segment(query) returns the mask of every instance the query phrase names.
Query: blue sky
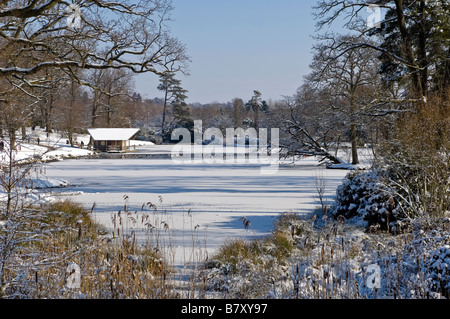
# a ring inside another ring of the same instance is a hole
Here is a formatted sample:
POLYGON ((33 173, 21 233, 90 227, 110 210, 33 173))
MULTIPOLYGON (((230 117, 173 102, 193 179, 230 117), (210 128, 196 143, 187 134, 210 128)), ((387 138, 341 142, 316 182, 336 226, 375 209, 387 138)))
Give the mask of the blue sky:
MULTIPOLYGON (((312 6, 317 2, 312 0, 195 0, 173 0, 174 9, 172 13, 173 21, 169 24, 173 35, 186 45, 188 54, 192 59, 189 67, 191 76, 178 76, 184 88, 188 90, 188 102, 192 103, 227 102, 238 96, 246 102, 251 96, 254 89, 261 91, 264 99, 280 99, 284 95, 292 95, 301 84, 304 76, 309 72, 308 67, 311 61, 311 49, 314 41, 311 37, 315 31, 312 6)), ((156 89, 159 80, 154 74, 136 77, 136 90, 144 96, 150 98, 162 95, 156 89)))

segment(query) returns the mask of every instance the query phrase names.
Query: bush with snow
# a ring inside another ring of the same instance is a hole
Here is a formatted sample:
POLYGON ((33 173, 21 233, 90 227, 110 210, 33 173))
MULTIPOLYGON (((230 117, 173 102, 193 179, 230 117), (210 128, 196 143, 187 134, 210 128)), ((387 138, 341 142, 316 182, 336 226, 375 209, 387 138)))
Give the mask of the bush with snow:
POLYGON ((405 211, 401 202, 400 190, 390 182, 390 178, 386 172, 381 170, 372 170, 370 171, 353 171, 348 173, 342 184, 337 188, 336 195, 336 202, 333 208, 333 214, 335 217, 342 216, 348 219, 355 218, 366 222, 368 228, 378 228, 382 230, 389 230, 393 231, 400 230, 402 223, 406 216, 405 211))
POLYGON ((428 266, 429 266, 430 276, 432 283, 432 290, 436 292, 440 293, 447 298, 450 298, 450 245, 445 245, 438 248, 434 251, 429 259, 428 266))

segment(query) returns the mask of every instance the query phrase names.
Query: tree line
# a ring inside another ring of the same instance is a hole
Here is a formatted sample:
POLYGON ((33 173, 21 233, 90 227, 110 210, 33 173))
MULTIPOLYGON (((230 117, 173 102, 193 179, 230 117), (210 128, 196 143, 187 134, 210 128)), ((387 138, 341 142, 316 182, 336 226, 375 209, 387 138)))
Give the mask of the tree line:
POLYGON ((147 0, 136 3, 120 0, 106 2, 82 0, 70 5, 66 1, 58 0, 43 1, 37 0, 20 1, 8 0, 0 3, 0 114, 1 134, 8 136, 14 149, 16 131, 25 126, 43 125, 49 133, 54 128, 64 129, 70 137, 72 131, 84 126, 113 126, 120 122, 125 126, 131 123, 123 123, 129 116, 122 106, 136 100, 131 81, 134 74, 149 73, 160 75, 172 72, 185 72, 189 61, 184 44, 170 34, 167 24, 172 9, 171 2, 166 0, 147 0), (88 103, 89 117, 85 112, 88 103))
POLYGON ((178 126, 191 127, 193 118, 199 118, 214 127, 271 125, 283 128, 285 135, 284 145, 289 151, 307 154, 322 151, 342 141, 349 141, 352 146, 352 163, 358 163, 357 145, 364 139, 377 142, 382 137, 388 139, 393 135, 392 125, 394 120, 408 113, 427 110, 427 106, 438 103, 445 104, 450 86, 449 37, 448 3, 444 1, 381 0, 375 1, 318 1, 314 10, 319 31, 343 18, 348 35, 324 31, 317 38, 310 72, 295 94, 278 101, 267 103, 260 98, 264 92, 255 91, 250 102, 238 98, 226 103, 213 103, 199 107, 186 104, 187 93, 177 76, 180 72, 187 74, 189 59, 184 45, 169 33, 166 25, 172 9, 170 1, 150 0, 132 4, 122 1, 103 2, 77 1, 77 12, 63 1, 3 1, 0 7, 0 74, 1 88, 0 92, 1 134, 9 136, 13 145, 16 132, 26 126, 42 126, 50 133, 55 128, 66 132, 69 138, 76 131, 89 127, 158 127, 160 137, 167 142, 173 128, 178 126), (163 101, 144 99, 134 91, 133 76, 140 73, 153 73, 161 78, 159 88, 163 101), (362 12, 367 8, 375 8, 380 11, 380 21, 372 26, 362 12), (71 18, 80 20, 78 24, 69 23, 71 18))
POLYGON ((205 127, 280 127, 282 146, 288 154, 309 155, 323 155, 334 163, 342 161, 333 154, 343 142, 351 145, 351 163, 359 164, 358 149, 361 145, 399 146, 415 140, 429 143, 431 153, 448 146, 448 99, 450 83, 450 42, 449 3, 445 1, 384 0, 370 1, 318 1, 314 9, 318 32, 313 50, 314 54, 309 73, 294 94, 275 101, 263 101, 263 93, 255 89, 250 100, 234 99, 226 103, 190 104, 186 102, 188 93, 178 78, 179 73, 188 74, 189 57, 183 44, 169 33, 166 27, 172 8, 169 1, 155 0, 129 4, 123 1, 103 2, 77 1, 79 24, 68 23, 74 14, 64 1, 30 1, 4 1, 0 8, 0 56, 0 89, 1 135, 8 135, 13 147, 17 131, 26 126, 42 126, 48 132, 57 129, 65 132, 71 143, 73 134, 89 127, 143 127, 141 137, 158 142, 170 142, 171 131, 177 127, 193 128, 193 119, 202 119, 205 127), (158 87, 162 98, 144 99, 134 91, 133 77, 138 73, 154 73, 160 80, 158 87), (344 35, 328 31, 327 27, 343 22, 348 32, 344 35), (370 22, 364 10, 377 11, 375 24, 370 22), (417 135, 418 129, 412 123, 419 125, 426 139, 417 135))
POLYGON ((323 0, 318 2, 314 8, 317 30, 310 71, 296 92, 270 105, 268 115, 262 119, 266 125, 278 126, 282 131, 282 145, 290 154, 307 155, 324 155, 335 164, 341 162, 334 155, 337 148, 344 142, 351 144, 351 163, 359 164, 358 147, 365 145, 385 146, 380 152, 399 155, 400 148, 407 154, 416 153, 427 145, 427 154, 448 153, 449 129, 450 59, 450 4, 446 1, 383 0, 373 1, 339 1, 323 0), (329 31, 343 23, 344 33, 329 31), (367 14, 376 11, 376 22, 367 14))

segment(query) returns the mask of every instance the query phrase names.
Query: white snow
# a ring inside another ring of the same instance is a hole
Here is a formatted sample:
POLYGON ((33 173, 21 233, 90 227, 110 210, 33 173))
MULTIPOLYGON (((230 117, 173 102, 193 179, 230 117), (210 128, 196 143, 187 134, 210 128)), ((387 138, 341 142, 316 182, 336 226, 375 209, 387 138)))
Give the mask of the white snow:
POLYGON ((67 187, 70 185, 68 181, 60 179, 55 178, 51 178, 39 177, 41 178, 36 178, 26 179, 24 185, 20 185, 23 187, 37 189, 59 188, 63 187, 67 187))
MULTIPOLYGON (((51 133, 47 135, 43 130, 38 128, 34 131, 29 128, 27 130, 27 137, 24 141, 20 140, 17 141, 16 149, 13 153, 13 157, 15 161, 25 161, 29 159, 34 159, 38 158, 42 161, 58 160, 66 158, 70 158, 84 156, 92 154, 93 152, 84 148, 80 148, 78 144, 82 142, 86 145, 89 143, 89 136, 82 134, 75 134, 75 141, 76 147, 71 147, 66 143, 67 139, 60 133, 51 133)), ((5 151, 0 153, 0 161, 3 163, 9 163, 9 141, 5 138, 5 151)))
POLYGON ((115 141, 119 141, 128 140, 132 138, 139 130, 140 129, 134 128, 91 128, 93 129, 88 129, 88 131, 93 138, 94 140, 115 141))

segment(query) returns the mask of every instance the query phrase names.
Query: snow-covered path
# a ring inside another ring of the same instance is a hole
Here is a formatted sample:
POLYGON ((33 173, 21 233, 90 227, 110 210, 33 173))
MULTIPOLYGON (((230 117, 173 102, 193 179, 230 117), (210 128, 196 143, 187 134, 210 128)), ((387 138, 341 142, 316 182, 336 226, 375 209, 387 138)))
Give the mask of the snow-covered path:
MULTIPOLYGON (((77 192, 72 199, 90 208, 96 203, 95 216, 99 221, 107 226, 111 226, 111 215, 123 210, 126 202, 129 211, 141 216, 143 205, 145 212, 153 218, 152 225, 167 223, 168 229, 157 231, 158 242, 170 247, 173 260, 177 265, 201 260, 206 256, 205 250, 209 255, 229 238, 247 238, 269 234, 273 228, 273 222, 280 213, 286 212, 307 213, 319 205, 315 183, 315 179, 323 176, 326 180, 326 197, 330 202, 334 197, 336 188, 348 171, 344 170, 327 170, 323 166, 319 167, 316 158, 309 158, 296 162, 296 165, 281 165, 276 174, 269 175, 261 174, 260 166, 245 164, 235 165, 209 164, 177 164, 169 159, 96 159, 70 160, 46 164, 46 177, 64 179, 73 185, 63 192, 77 192), (250 228, 246 230, 241 219, 243 217, 251 222, 250 228), (149 201, 156 205, 159 213, 155 213, 148 205, 149 201)), ((133 224, 128 226, 134 230, 140 240, 148 239, 148 231, 139 231, 133 224)))

